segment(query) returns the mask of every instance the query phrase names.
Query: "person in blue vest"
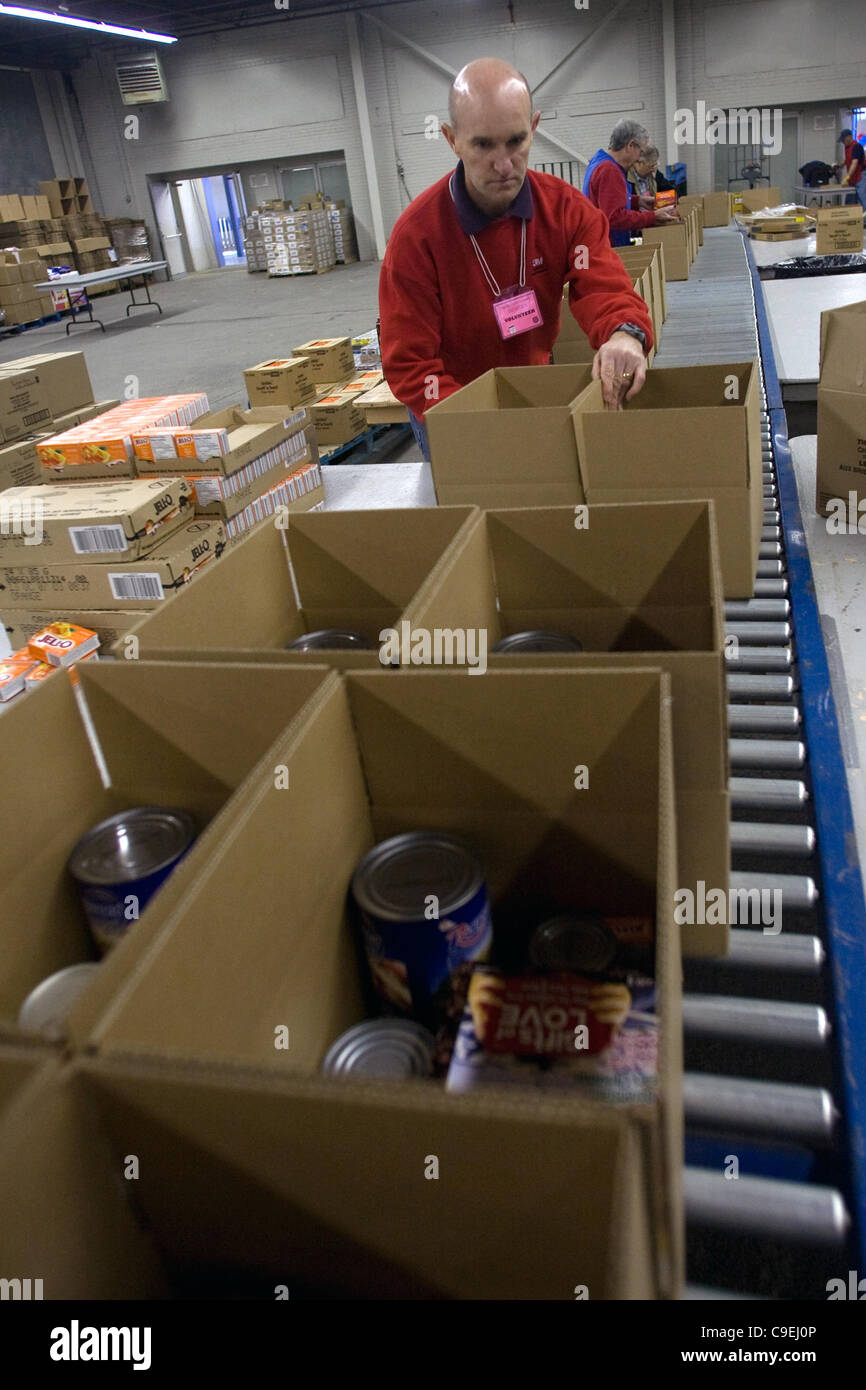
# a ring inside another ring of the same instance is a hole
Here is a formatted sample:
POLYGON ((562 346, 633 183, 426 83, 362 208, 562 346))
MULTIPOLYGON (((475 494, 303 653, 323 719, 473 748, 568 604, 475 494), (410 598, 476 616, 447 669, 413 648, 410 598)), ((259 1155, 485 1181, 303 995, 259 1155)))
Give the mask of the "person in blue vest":
POLYGON ((649 143, 648 131, 636 121, 622 120, 614 127, 607 150, 599 149, 588 163, 582 189, 585 196, 608 217, 611 246, 628 246, 633 233, 648 227, 663 225, 679 220, 673 209, 653 210, 654 200, 652 196, 633 191, 627 179, 628 171, 640 161, 649 143))

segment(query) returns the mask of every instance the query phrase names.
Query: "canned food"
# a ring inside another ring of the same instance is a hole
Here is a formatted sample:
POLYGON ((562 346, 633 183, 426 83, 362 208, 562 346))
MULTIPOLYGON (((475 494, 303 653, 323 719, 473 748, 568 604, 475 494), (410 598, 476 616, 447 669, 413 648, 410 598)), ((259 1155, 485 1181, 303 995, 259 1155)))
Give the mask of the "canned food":
POLYGON ((428 1030, 412 1020, 390 1018, 366 1021, 351 1028, 339 1037, 326 1054, 321 1070, 330 1075, 353 1074, 374 1077, 390 1077, 396 1079, 412 1076, 426 1076, 430 1074, 435 1040, 428 1030))
POLYGON ((374 650, 374 644, 361 634, 351 630, 334 628, 318 630, 306 633, 288 643, 286 649, 299 651, 341 649, 374 650))
POLYGON ((491 648, 491 653, 512 652, 583 652, 583 646, 580 641, 566 633, 543 630, 527 630, 503 638, 491 648))
POLYGON ((94 939, 103 951, 109 949, 141 914, 149 900, 190 848, 196 835, 195 821, 187 811, 155 806, 129 809, 100 823, 77 842, 68 862, 68 869, 77 884, 94 939))
POLYGON ((490 908, 483 868, 470 847, 458 837, 432 830, 400 834, 376 846, 362 859, 353 876, 352 893, 361 915, 366 950, 376 990, 393 1011, 414 1016, 435 1028, 446 1019, 455 976, 467 962, 487 958, 492 938, 490 908))
POLYGON ((529 958, 531 965, 540 970, 602 972, 611 964, 616 954, 618 945, 617 938, 603 920, 591 914, 574 913, 556 916, 541 923, 534 931, 529 943, 529 958))
POLYGON ((58 1041, 63 1037, 66 1018, 81 995, 86 991, 100 965, 94 962, 73 965, 60 970, 40 982, 25 999, 18 1014, 18 1024, 23 1028, 40 1033, 49 1040, 58 1041))

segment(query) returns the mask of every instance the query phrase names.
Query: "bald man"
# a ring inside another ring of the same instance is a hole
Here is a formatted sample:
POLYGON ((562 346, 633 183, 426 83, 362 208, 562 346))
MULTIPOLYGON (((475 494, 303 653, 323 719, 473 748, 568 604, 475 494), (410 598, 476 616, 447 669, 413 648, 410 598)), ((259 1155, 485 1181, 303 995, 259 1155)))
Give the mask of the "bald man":
POLYGON ((568 282, 570 309, 596 349, 592 376, 601 378, 605 403, 615 409, 642 389, 646 371, 646 355, 653 343, 651 321, 644 301, 637 295, 621 260, 610 247, 608 220, 578 189, 553 176, 528 170, 529 152, 541 114, 533 109, 527 80, 509 64, 488 57, 467 64, 456 77, 449 96, 449 121, 440 128, 459 161, 456 168, 417 197, 396 221, 384 258, 379 283, 380 339, 384 373, 396 397, 408 406, 423 457, 430 458, 423 420, 425 411, 493 367, 546 364, 559 331, 563 285, 568 282))

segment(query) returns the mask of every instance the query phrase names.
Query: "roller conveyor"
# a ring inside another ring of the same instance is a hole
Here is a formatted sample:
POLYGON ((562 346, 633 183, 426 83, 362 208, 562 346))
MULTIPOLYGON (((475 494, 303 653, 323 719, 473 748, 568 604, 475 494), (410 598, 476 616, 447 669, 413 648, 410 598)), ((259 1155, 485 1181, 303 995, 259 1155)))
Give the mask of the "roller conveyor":
MULTIPOLYGON (((686 961, 684 998, 687 1260, 686 1300, 826 1298, 826 1279, 847 1268, 866 1268, 866 987, 861 965, 866 919, 860 875, 849 870, 853 827, 823 641, 787 442, 787 431, 758 276, 739 232, 713 229, 699 257, 704 327, 707 295, 715 289, 721 306, 740 296, 744 279, 752 285, 752 322, 744 321, 741 359, 758 354, 761 362, 763 524, 754 598, 725 601, 733 893, 781 894, 781 931, 750 920, 732 927, 728 957, 686 961), (738 1176, 726 1172, 732 1156, 738 1160, 738 1176)), ((688 310, 689 284, 668 286, 673 308, 688 310)), ((662 347, 660 365, 679 365, 662 347)))

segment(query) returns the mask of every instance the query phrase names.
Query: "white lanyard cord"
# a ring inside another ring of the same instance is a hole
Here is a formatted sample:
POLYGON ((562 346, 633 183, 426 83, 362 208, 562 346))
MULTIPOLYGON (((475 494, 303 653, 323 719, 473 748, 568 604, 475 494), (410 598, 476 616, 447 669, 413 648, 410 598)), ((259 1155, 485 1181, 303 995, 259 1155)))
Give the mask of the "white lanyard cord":
MULTIPOLYGON (((486 280, 490 289, 496 297, 500 296, 501 290, 480 249, 474 235, 470 235, 470 240, 486 280)), ((526 220, 521 218, 521 245, 519 279, 519 285, 523 289, 525 282, 526 220)), ((448 185, 452 200, 456 204, 453 186, 453 173, 448 185)))
MULTIPOLYGON (((488 285, 496 297, 500 296, 502 292, 479 247, 475 236, 470 234, 470 240, 488 285)), ((521 289, 525 286, 525 281, 526 220, 521 219, 521 244, 519 277, 519 284, 521 289)))

